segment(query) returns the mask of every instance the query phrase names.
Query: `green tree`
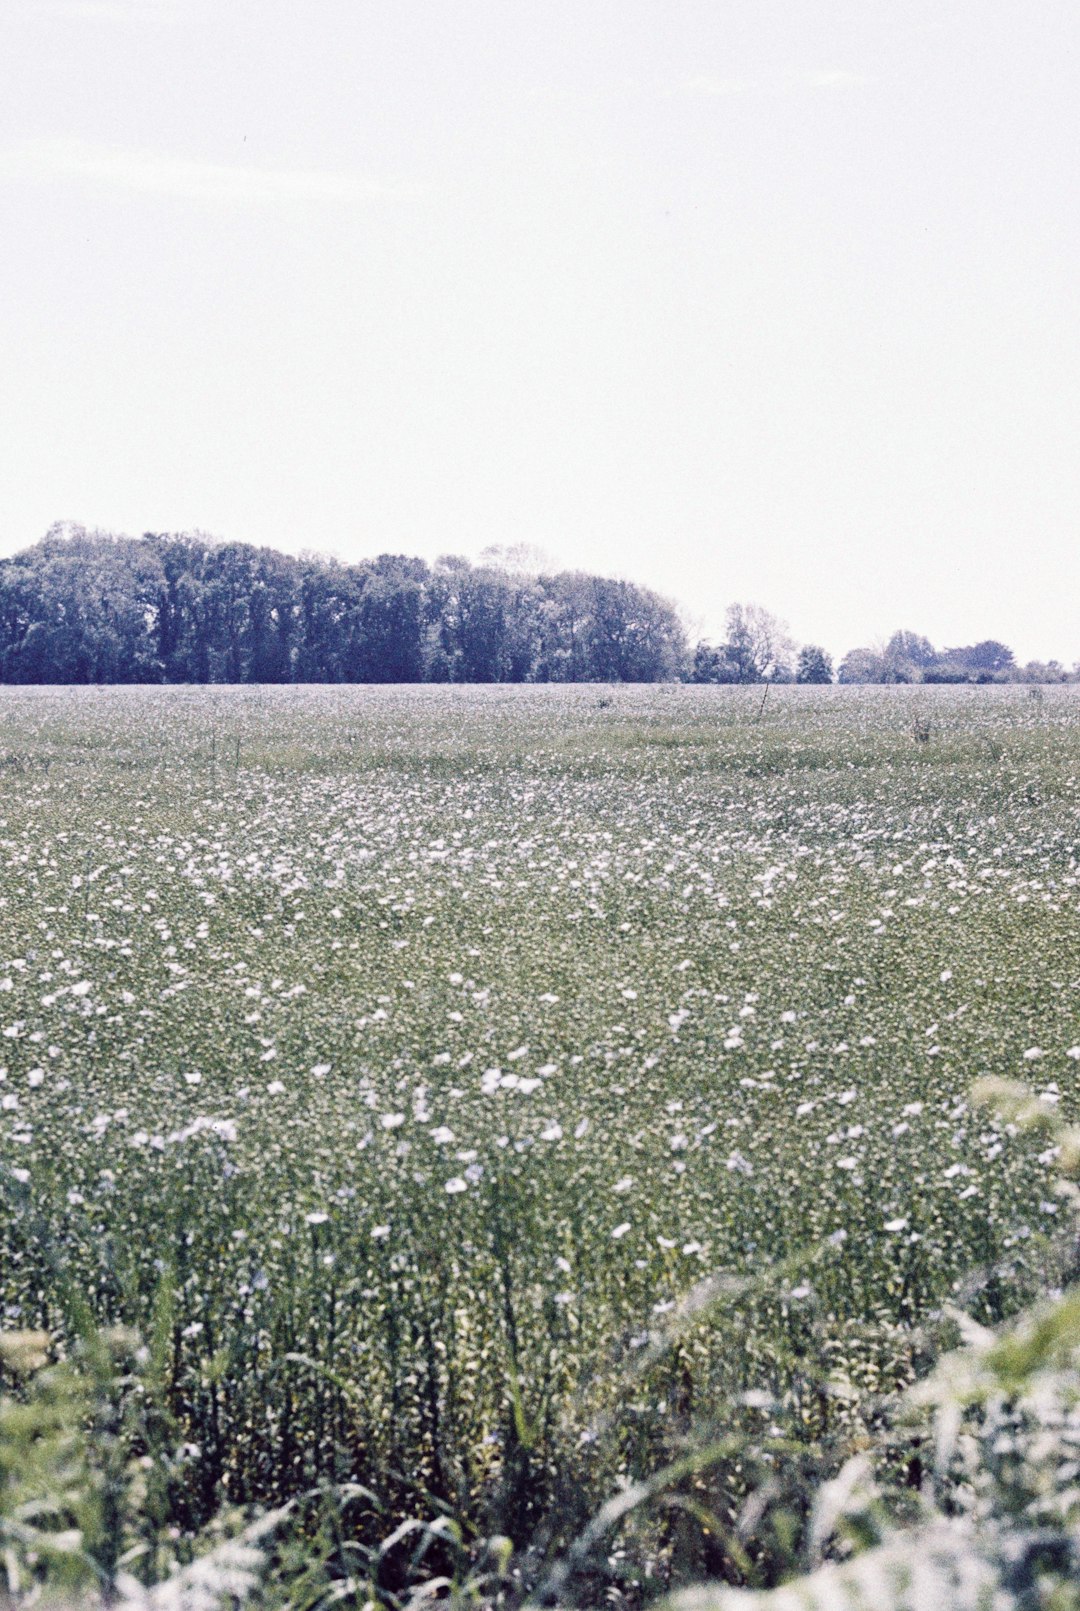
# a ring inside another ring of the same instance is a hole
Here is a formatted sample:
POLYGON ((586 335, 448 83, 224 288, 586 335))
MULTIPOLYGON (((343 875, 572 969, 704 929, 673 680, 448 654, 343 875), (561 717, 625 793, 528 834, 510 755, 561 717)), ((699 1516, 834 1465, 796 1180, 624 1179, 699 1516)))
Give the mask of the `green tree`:
POLYGON ((799 652, 795 676, 795 682, 802 684, 827 684, 833 681, 833 666, 832 659, 824 649, 817 645, 808 644, 803 646, 799 652))
POLYGON ((839 664, 838 681, 842 684, 866 684, 881 683, 887 681, 884 655, 880 650, 864 647, 850 649, 839 664))

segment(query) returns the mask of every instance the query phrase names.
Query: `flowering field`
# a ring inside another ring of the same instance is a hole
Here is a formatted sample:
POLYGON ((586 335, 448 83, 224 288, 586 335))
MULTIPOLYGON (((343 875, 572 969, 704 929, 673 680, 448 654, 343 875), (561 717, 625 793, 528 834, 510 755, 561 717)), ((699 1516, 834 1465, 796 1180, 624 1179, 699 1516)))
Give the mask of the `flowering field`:
POLYGON ((1012 1312, 1057 1271, 1059 1206, 1048 1152, 966 1101, 979 1075, 1017 1076, 1074 1117, 1080 1040, 1080 705, 1073 689, 771 689, 632 688, 0 689, 0 1325, 68 1335, 83 1313, 140 1331, 178 1440, 158 1495, 174 1530, 197 1526, 224 1503, 275 1504, 323 1482, 353 1483, 355 1535, 383 1537, 405 1517, 445 1515, 468 1537, 507 1533, 527 1563, 563 1546, 603 1498, 710 1440, 728 1439, 704 1487, 684 1484, 605 1557, 623 1584, 703 1572, 735 1579, 782 1524, 784 1495, 853 1446, 935 1352, 943 1304, 960 1300, 987 1321, 1012 1312), (723 1529, 764 1482, 769 1496, 734 1541, 723 1529))

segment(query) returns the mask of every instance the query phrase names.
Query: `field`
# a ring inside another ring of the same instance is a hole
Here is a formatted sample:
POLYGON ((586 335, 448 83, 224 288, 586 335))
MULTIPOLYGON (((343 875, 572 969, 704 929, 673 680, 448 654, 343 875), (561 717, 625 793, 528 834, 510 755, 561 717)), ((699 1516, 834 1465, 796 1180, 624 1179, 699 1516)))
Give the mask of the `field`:
MULTIPOLYGON (((957 1301, 988 1323, 1014 1312, 1065 1268, 1049 1151, 967 1101, 982 1074, 1024 1079, 1055 1109, 1079 1117, 1080 704, 1074 689, 771 689, 672 688, 1 689, 0 709, 0 1324, 69 1338, 87 1316, 145 1338, 171 1454, 148 1456, 151 1524, 181 1540, 225 1506, 273 1505, 334 1484, 347 1537, 371 1546, 408 1518, 444 1518, 437 1554, 506 1534, 527 1587, 608 1496, 689 1457, 587 1563, 599 1596, 634 1598, 697 1576, 766 1580, 801 1523, 804 1487, 875 1432, 888 1401, 934 1359, 957 1301)), ((380 1558, 387 1594, 406 1580, 413 1540, 405 1535, 380 1558)))

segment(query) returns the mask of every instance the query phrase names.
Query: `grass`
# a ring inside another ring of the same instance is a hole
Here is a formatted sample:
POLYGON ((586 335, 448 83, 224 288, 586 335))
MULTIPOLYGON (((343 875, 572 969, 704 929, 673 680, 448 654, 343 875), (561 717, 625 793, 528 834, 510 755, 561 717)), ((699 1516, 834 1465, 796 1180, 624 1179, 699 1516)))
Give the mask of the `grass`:
MULTIPOLYGON (((1080 974, 1075 958, 1080 708, 1073 690, 917 690, 929 739, 914 744, 912 690, 774 689, 760 721, 753 689, 549 689, 0 689, 0 804, 0 1322, 72 1346, 81 1313, 152 1339, 159 1399, 176 1447, 160 1524, 191 1537, 224 1506, 280 1506, 327 1485, 358 1484, 341 1536, 372 1548, 404 1520, 443 1516, 466 1552, 506 1534, 522 1588, 538 1582, 603 1500, 708 1446, 717 1457, 665 1484, 588 1557, 587 1594, 639 1600, 703 1575, 770 1582, 805 1524, 807 1487, 877 1429, 890 1398, 924 1370, 950 1332, 942 1306, 961 1297, 987 1323, 1016 1311, 1066 1259, 1046 1149, 966 1101, 978 1076, 1028 1077, 1055 1110, 1075 1117, 1080 974)), ((400 1590, 412 1570, 405 1541, 383 1559, 378 1594, 400 1590)))

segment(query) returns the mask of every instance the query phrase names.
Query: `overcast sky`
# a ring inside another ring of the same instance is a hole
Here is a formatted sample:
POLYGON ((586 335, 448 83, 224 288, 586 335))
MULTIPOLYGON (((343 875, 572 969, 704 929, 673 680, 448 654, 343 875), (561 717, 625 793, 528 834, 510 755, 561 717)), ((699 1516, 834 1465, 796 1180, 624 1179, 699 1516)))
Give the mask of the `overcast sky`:
POLYGON ((999 635, 1022 654, 1080 660, 1080 227, 1077 201, 1080 5, 1062 0, 0 0, 0 553, 29 546, 58 518, 124 531, 184 529, 357 559, 380 551, 478 554, 487 544, 533 543, 561 564, 628 576, 673 596, 704 631, 717 633, 728 601, 758 599, 835 652, 907 625, 946 645, 999 635))

